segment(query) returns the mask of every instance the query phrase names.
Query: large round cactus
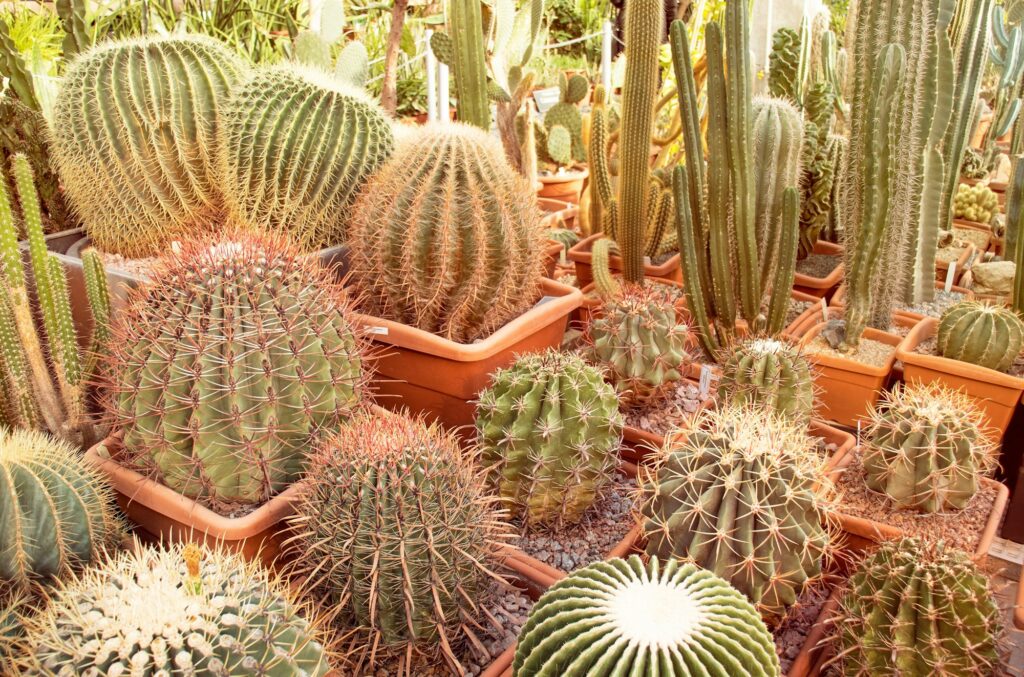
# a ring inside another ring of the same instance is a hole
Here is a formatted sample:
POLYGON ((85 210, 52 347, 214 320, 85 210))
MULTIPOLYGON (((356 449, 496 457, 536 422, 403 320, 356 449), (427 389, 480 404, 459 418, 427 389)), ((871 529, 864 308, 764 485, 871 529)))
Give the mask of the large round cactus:
POLYGON ((124 434, 119 460, 192 498, 248 503, 262 502, 299 478, 312 434, 322 428, 335 429, 359 402, 362 392, 362 341, 353 331, 344 292, 329 272, 278 237, 250 235, 228 231, 218 241, 191 240, 163 260, 148 284, 137 290, 129 309, 118 315, 111 347, 109 411, 124 434))
POLYGON ((263 674, 269 677, 317 676, 329 673, 327 638, 318 619, 308 617, 310 609, 295 600, 285 582, 275 579, 259 565, 236 555, 179 545, 162 551, 143 546, 137 554, 122 552, 102 566, 93 568, 57 589, 43 612, 26 620, 24 675, 192 675, 234 677, 263 674))
POLYGON ((54 106, 52 125, 52 151, 66 195, 96 247, 128 257, 155 256, 171 242, 206 224, 224 208, 216 162, 217 134, 228 92, 245 71, 244 63, 229 49, 217 40, 195 35, 171 35, 102 43, 79 57, 69 66, 54 106))
POLYGON ((363 414, 320 443, 306 474, 310 484, 291 522, 296 532, 295 551, 314 582, 328 591, 339 608, 340 622, 352 629, 349 652, 403 657, 414 653, 428 661, 443 656, 451 663, 457 662, 449 647, 461 637, 465 621, 480 617, 475 607, 488 596, 489 567, 497 561, 497 544, 505 532, 492 499, 485 495, 483 480, 472 458, 461 451, 455 435, 398 414, 373 415, 363 414))
POLYGON ((976 301, 963 301, 945 310, 939 322, 937 336, 937 350, 943 356, 999 371, 1008 371, 1024 347, 1024 323, 1012 309, 976 301))
POLYGON ((989 589, 987 577, 975 567, 966 554, 942 545, 927 546, 914 539, 887 542, 863 562, 854 574, 842 599, 835 625, 838 662, 843 675, 992 675, 998 662, 997 641, 1001 630, 1000 613, 989 589))
POLYGON ((874 410, 870 427, 866 430, 863 458, 866 485, 871 489, 886 493, 898 507, 930 512, 965 508, 978 489, 979 479, 995 467, 994 445, 983 430, 984 416, 972 399, 959 392, 936 383, 901 387, 888 394, 874 410))
POLYGON ((47 579, 68 573, 74 566, 91 563, 105 548, 114 544, 120 532, 115 513, 112 491, 96 471, 82 461, 78 452, 70 445, 34 431, 10 431, 0 428, 0 586, 27 590, 34 579, 47 579))
POLYGON ((794 602, 807 584, 821 576, 823 559, 830 546, 830 531, 824 524, 828 509, 820 460, 804 426, 756 407, 726 406, 719 410, 702 412, 689 433, 667 439, 660 467, 649 470, 643 482, 641 510, 649 555, 690 560, 726 579, 752 600, 765 615, 780 616, 794 602))
POLYGON ((545 233, 534 199, 533 188, 508 165, 499 141, 473 126, 456 124, 425 126, 404 139, 389 162, 369 181, 356 203, 349 239, 353 277, 370 312, 460 342, 469 342, 488 335, 538 301, 545 233))
POLYGON ((263 68, 237 87, 226 105, 220 137, 221 164, 226 200, 233 215, 241 222, 288 233, 305 251, 343 243, 352 205, 365 180, 390 156, 393 144, 391 124, 378 105, 361 91, 342 83, 318 69, 287 64, 263 68))
POLYGON ((723 364, 723 372, 719 388, 724 400, 739 404, 753 403, 767 408, 778 414, 806 422, 812 417, 814 401, 814 385, 810 364, 798 349, 782 341, 755 337, 738 344, 723 364))
POLYGON ((587 565, 552 586, 535 604, 520 634, 513 665, 514 677, 559 677, 570 675, 597 677, 628 675, 635 677, 715 677, 776 676, 781 672, 772 637, 758 613, 746 598, 724 580, 692 564, 669 560, 661 564, 656 556, 645 564, 636 554, 627 560, 617 559, 587 565))
POLYGON ((618 461, 617 455, 623 421, 614 389, 605 382, 601 371, 589 365, 580 356, 553 351, 522 356, 511 367, 496 372, 490 388, 481 393, 476 424, 484 463, 499 494, 513 514, 520 514, 526 524, 578 521, 613 477, 618 461))

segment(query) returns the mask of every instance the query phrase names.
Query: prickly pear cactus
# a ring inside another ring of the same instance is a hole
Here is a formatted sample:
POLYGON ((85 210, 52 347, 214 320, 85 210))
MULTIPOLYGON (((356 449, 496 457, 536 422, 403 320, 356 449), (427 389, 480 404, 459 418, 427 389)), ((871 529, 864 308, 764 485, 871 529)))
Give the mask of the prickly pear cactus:
POLYGON ((578 74, 569 76, 563 73, 559 80, 560 100, 544 114, 544 125, 547 141, 545 147, 548 157, 556 163, 562 165, 586 161, 586 147, 583 141, 583 119, 578 106, 589 94, 589 84, 584 76, 578 74), (566 147, 565 140, 569 142, 566 147))
POLYGON ((724 578, 750 598, 763 614, 777 618, 796 601, 804 587, 821 576, 823 560, 830 547, 831 535, 825 519, 829 510, 822 464, 804 425, 752 406, 725 405, 721 410, 702 412, 686 435, 667 439, 660 467, 645 470, 640 508, 648 555, 689 560, 724 578))
POLYGON ((336 428, 359 403, 363 392, 362 342, 353 329, 344 292, 331 273, 280 237, 228 231, 215 241, 204 239, 187 242, 160 262, 148 283, 136 291, 128 311, 118 314, 113 336, 107 409, 124 436, 117 460, 191 498, 246 503, 261 503, 293 483, 302 471, 312 434, 336 428))
POLYGON ((814 400, 814 385, 810 364, 797 348, 783 341, 763 338, 751 338, 735 346, 722 366, 723 373, 719 388, 723 401, 739 404, 751 404, 766 408, 782 416, 792 417, 796 421, 809 422, 813 412, 814 400))
POLYGON ((984 416, 971 398, 938 383, 904 386, 885 394, 882 402, 875 408, 870 425, 865 434, 862 454, 866 484, 872 490, 885 493, 897 507, 929 512, 963 509, 978 490, 980 478, 987 475, 996 465, 993 444, 983 430, 984 416))
POLYGON ((618 409, 618 399, 613 388, 605 382, 601 371, 589 365, 579 356, 550 350, 546 353, 522 355, 512 366, 494 373, 492 386, 480 394, 476 424, 483 462, 504 503, 514 515, 521 515, 525 524, 578 522, 616 472, 623 419, 618 409))
POLYGON ((751 603, 725 580, 693 564, 653 557, 646 563, 635 554, 628 559, 614 559, 585 566, 549 588, 535 604, 521 632, 513 664, 514 677, 560 677, 564 675, 660 677, 688 677, 693 674, 714 677, 778 676, 780 668, 771 634, 751 603))
POLYGON ((1004 372, 1010 368, 1024 347, 1024 323, 1016 313, 1008 308, 976 301, 962 301, 944 312, 939 322, 937 334, 937 349, 939 354, 945 357, 1004 372))
POLYGON ((119 675, 138 674, 290 677, 296 675, 322 676, 329 672, 328 640, 318 619, 311 618, 311 609, 296 600, 285 583, 240 555, 213 551, 192 544, 171 546, 161 550, 140 546, 138 554, 122 552, 103 565, 92 569, 58 588, 44 611, 26 621, 26 645, 31 651, 23 660, 26 675, 119 675))
POLYGON ((940 544, 928 546, 914 539, 886 542, 861 564, 850 580, 835 623, 838 666, 845 675, 974 675, 993 674, 998 661, 997 642, 1001 629, 1000 612, 989 589, 987 577, 972 563, 966 554, 940 544))
POLYGON ((998 197, 991 189, 984 185, 978 184, 971 186, 960 184, 954 197, 953 202, 954 217, 970 221, 986 224, 990 224, 999 207, 998 197))

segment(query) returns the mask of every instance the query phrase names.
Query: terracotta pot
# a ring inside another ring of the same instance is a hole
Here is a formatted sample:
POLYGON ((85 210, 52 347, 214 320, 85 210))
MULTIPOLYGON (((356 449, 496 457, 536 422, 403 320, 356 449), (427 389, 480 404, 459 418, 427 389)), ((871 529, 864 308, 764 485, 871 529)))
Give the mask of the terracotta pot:
POLYGON ((414 413, 421 413, 452 428, 469 425, 475 418, 475 400, 479 392, 488 386, 493 372, 512 363, 517 355, 560 345, 570 315, 580 304, 583 294, 577 289, 545 278, 541 284, 545 299, 486 338, 470 344, 461 344, 398 322, 361 314, 355 314, 355 321, 369 331, 377 348, 373 384, 383 406, 394 410, 407 409, 414 413))
POLYGON ((589 175, 589 169, 584 169, 576 171, 572 171, 561 174, 537 177, 542 186, 538 192, 538 198, 552 198, 570 203, 574 205, 578 205, 584 182, 589 175))
MULTIPOLYGON (((827 298, 839 287, 844 275, 844 265, 842 261, 827 277, 819 278, 795 272, 793 289, 818 298, 827 298)), ((841 245, 819 240, 812 249, 813 253, 837 256, 842 256, 844 249, 841 245)))
MULTIPOLYGON (((652 461, 657 457, 657 453, 665 446, 665 436, 626 425, 623 429, 623 441, 620 451, 620 456, 627 461, 638 464, 652 461)), ((713 408, 716 404, 715 399, 709 399, 700 403, 698 407, 689 417, 687 424, 691 422, 705 409, 713 408)), ((691 385, 695 385, 699 383, 696 379, 690 378, 691 385)))
POLYGON ((1022 567, 1020 581, 1019 581, 1013 618, 1015 627, 1019 630, 1024 630, 1024 567, 1022 567))
POLYGON ((815 677, 820 674, 831 653, 831 648, 826 640, 832 626, 831 619, 838 610, 842 593, 842 585, 836 585, 832 592, 822 607, 818 617, 808 633, 801 649, 791 665, 789 671, 785 673, 785 677, 815 677))
POLYGON ((822 316, 820 302, 822 297, 820 297, 800 291, 794 290, 791 291, 791 301, 809 302, 814 304, 806 309, 795 318, 782 332, 782 337, 795 342, 799 340, 799 338, 806 329, 820 321, 822 316))
POLYGON ((992 123, 992 114, 988 113, 980 118, 971 137, 970 146, 976 149, 981 149, 981 147, 984 142, 985 137, 992 123))
POLYGON ((561 242, 551 239, 547 239, 544 253, 544 274, 546 278, 554 279, 554 273, 558 264, 563 257, 564 246, 561 242))
POLYGON ((980 232, 986 234, 988 238, 984 245, 980 249, 981 252, 988 252, 998 240, 994 233, 990 224, 988 224, 956 218, 952 221, 954 226, 962 229, 980 232))
POLYGON ((928 383, 937 381, 953 388, 961 390, 975 401, 984 414, 988 425, 997 433, 997 439, 1001 439, 1024 392, 1024 379, 961 361, 934 355, 926 355, 915 352, 916 347, 936 334, 939 321, 935 318, 925 318, 906 337, 899 346, 896 357, 904 363, 904 379, 909 382, 919 382, 928 383))
MULTIPOLYGON (((604 235, 599 232, 582 240, 568 251, 568 258, 575 263, 578 283, 582 289, 594 281, 591 267, 592 258, 591 250, 594 243, 604 235)), ((645 262, 644 269, 645 277, 662 279, 677 282, 682 282, 681 256, 677 253, 665 261, 657 265, 645 262)), ((623 271, 623 261, 619 256, 611 255, 609 259, 609 268, 614 273, 623 271)))
MULTIPOLYGON (((829 307, 841 310, 845 308, 845 298, 847 291, 846 285, 842 285, 829 303, 829 307)), ((917 321, 923 319, 928 316, 917 313, 904 310, 894 310, 893 317, 902 317, 917 321)), ((969 289, 955 285, 953 285, 950 290, 964 295, 964 300, 969 300, 974 298, 974 292, 969 289)), ((935 289, 940 291, 945 289, 944 282, 935 281, 935 289)))
MULTIPOLYGON (((953 281, 955 285, 962 275, 967 263, 973 255, 975 251, 974 247, 969 245, 962 252, 956 260, 956 268, 953 281)), ((936 261, 935 277, 936 281, 944 283, 948 275, 949 263, 941 261, 936 261)))

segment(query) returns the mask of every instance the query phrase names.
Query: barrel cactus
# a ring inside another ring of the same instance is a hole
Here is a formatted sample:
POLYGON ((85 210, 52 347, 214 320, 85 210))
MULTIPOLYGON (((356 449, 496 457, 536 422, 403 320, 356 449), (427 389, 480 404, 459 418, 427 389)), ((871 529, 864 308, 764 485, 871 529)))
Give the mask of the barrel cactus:
POLYGON ((940 320, 937 332, 937 350, 940 355, 1002 372, 1008 371, 1024 347, 1024 323, 1016 313, 1008 308, 976 301, 963 301, 945 310, 940 320))
POLYGON ((302 248, 308 251, 343 243, 356 196, 368 177, 391 156, 393 144, 392 126, 380 107, 361 90, 345 84, 319 69, 287 63, 261 69, 238 86, 224 108, 224 123, 220 129, 220 154, 225 196, 231 213, 241 222, 273 230, 287 231, 302 248))
POLYGON ((980 477, 987 475, 996 465, 993 444, 983 430, 984 416, 971 398, 938 383, 903 386, 887 394, 874 411, 864 438, 863 461, 866 485, 872 490, 884 493, 899 507, 928 512, 963 509, 978 490, 980 477))
POLYGON ((390 160, 370 180, 355 204, 349 239, 353 279, 370 313, 422 329, 454 341, 466 343, 487 336, 538 301, 546 234, 534 198, 533 188, 508 165, 500 142, 479 129, 464 124, 426 125, 405 139, 390 160))
POLYGON ((97 248, 129 257, 145 257, 160 254, 170 241, 182 238, 223 210, 223 201, 216 160, 217 137, 229 92, 245 71, 244 63, 224 44, 203 36, 173 34, 102 43, 75 59, 67 70, 54 106, 52 125, 52 152, 67 197, 97 248))
POLYGON ((1000 612, 989 589, 987 576, 979 571, 966 554, 940 544, 928 546, 915 539, 886 542, 862 563, 852 577, 842 598, 836 624, 837 661, 842 674, 959 675, 993 674, 998 663, 997 640, 1001 631, 1000 612))
POLYGON ((642 485, 641 511, 648 554, 664 558, 674 557, 691 561, 724 578, 750 598, 762 613, 777 618, 796 600, 807 584, 821 577, 823 560, 831 545, 830 529, 824 525, 829 509, 822 464, 804 425, 753 407, 727 405, 716 411, 704 411, 687 434, 666 440, 661 466, 647 470, 642 485))
POLYGON ((331 273, 278 236, 245 234, 228 230, 217 240, 190 240, 163 259, 148 283, 135 292, 131 306, 117 317, 111 349, 108 411, 125 436, 117 460, 189 497, 251 504, 262 502, 299 478, 312 434, 337 427, 359 403, 363 390, 361 341, 353 329, 344 291, 331 273))
POLYGON ((17 675, 19 669, 18 660, 26 652, 20 645, 23 638, 24 626, 24 615, 31 613, 28 603, 28 596, 20 591, 6 591, 0 593, 0 674, 7 675, 17 675))
POLYGON ((616 468, 623 421, 614 389, 606 383, 600 370, 588 365, 580 356, 551 350, 545 353, 520 356, 512 366, 496 373, 490 388, 481 393, 476 424, 484 465, 488 467, 491 482, 513 514, 522 515, 525 524, 577 522, 612 478, 616 468))
POLYGON ((628 674, 637 677, 688 677, 693 674, 714 677, 777 676, 781 672, 772 637, 757 611, 743 595, 721 578, 692 564, 652 557, 647 564, 635 554, 628 559, 616 559, 595 563, 580 569, 548 588, 532 609, 518 641, 513 664, 514 677, 560 677, 564 675, 603 677, 628 674))
POLYGON ((82 461, 76 449, 69 444, 33 431, 8 431, 0 428, 0 586, 27 591, 35 580, 46 580, 66 574, 76 566, 90 563, 106 548, 114 544, 120 532, 116 518, 112 491, 96 470, 82 461))
POLYGON ((719 388, 725 400, 737 404, 753 403, 767 408, 782 416, 792 417, 796 421, 809 422, 813 412, 814 402, 814 383, 809 362, 798 349, 783 341, 766 338, 752 338, 737 344, 722 366, 723 372, 719 388))
POLYGON ((347 653, 365 653, 364 658, 416 655, 418 660, 446 660, 457 669, 457 662, 449 648, 466 632, 465 623, 479 617, 476 606, 488 597, 491 567, 496 561, 498 542, 505 532, 492 498, 487 497, 475 459, 461 451, 455 435, 398 414, 363 414, 320 443, 308 467, 309 486, 292 519, 295 551, 315 584, 328 591, 339 610, 339 621, 350 633, 347 653))
POLYGON ((325 676, 329 670, 328 639, 318 618, 310 617, 310 609, 295 599, 287 584, 238 554, 206 550, 190 543, 159 550, 142 546, 137 553, 121 552, 104 564, 59 587, 43 612, 26 620, 25 646, 31 649, 23 659, 27 675, 201 675, 290 677, 294 675, 325 676))

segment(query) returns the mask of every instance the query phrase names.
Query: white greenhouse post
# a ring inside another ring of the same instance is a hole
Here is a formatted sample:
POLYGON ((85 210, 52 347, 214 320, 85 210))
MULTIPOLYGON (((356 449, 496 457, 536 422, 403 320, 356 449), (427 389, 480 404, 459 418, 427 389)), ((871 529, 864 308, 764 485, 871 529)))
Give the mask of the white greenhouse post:
POLYGON ((603 24, 602 31, 601 64, 601 70, 602 84, 605 90, 607 96, 611 94, 612 71, 612 59, 611 59, 613 35, 611 22, 606 20, 603 24))
POLYGON ((767 5, 767 9, 765 25, 766 37, 764 58, 763 65, 765 72, 767 73, 768 66, 772 48, 773 29, 772 28, 773 20, 774 0, 768 0, 767 5))
POLYGON ((424 33, 425 53, 426 82, 427 92, 427 116, 429 122, 435 122, 438 118, 438 103, 437 74, 437 60, 430 46, 430 41, 433 31, 428 29, 424 33))
POLYGON ((308 8, 310 21, 309 24, 311 30, 319 32, 320 28, 321 16, 324 3, 324 0, 308 0, 308 8))
POLYGON ((450 102, 449 79, 449 69, 447 65, 443 63, 438 63, 438 88, 439 92, 438 103, 438 118, 441 123, 450 123, 450 102))

